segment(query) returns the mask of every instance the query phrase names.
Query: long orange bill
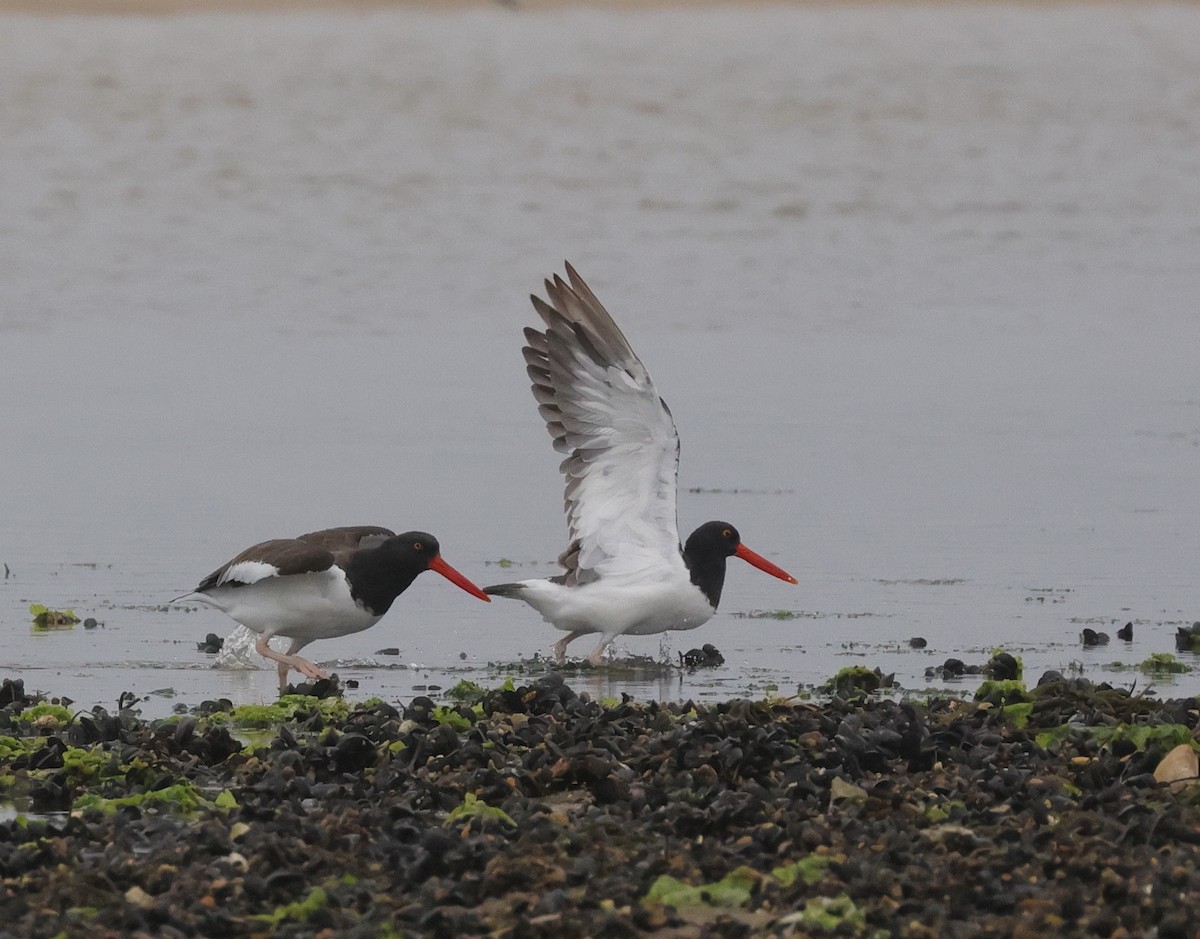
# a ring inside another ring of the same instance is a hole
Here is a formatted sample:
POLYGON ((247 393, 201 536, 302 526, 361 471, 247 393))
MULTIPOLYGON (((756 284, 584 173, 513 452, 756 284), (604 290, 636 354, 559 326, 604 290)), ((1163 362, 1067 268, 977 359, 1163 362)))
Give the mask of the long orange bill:
POLYGON ((486 602, 491 602, 491 598, 472 582, 448 564, 438 555, 429 562, 429 569, 438 573, 463 590, 486 602))
POLYGON ((751 550, 743 544, 739 544, 735 552, 736 556, 744 560, 764 572, 787 582, 794 584, 798 583, 797 579, 782 569, 751 550))

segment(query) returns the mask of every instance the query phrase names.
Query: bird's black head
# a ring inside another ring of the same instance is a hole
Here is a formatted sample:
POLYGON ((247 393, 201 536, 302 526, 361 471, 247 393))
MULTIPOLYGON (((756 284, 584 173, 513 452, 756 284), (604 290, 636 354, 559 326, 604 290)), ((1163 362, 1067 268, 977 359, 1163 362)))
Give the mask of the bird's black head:
POLYGON ((467 592, 488 603, 491 599, 477 586, 442 559, 438 540, 428 532, 410 531, 389 538, 377 547, 357 551, 345 565, 352 580, 352 594, 355 599, 377 615, 385 613, 398 595, 408 588, 418 575, 427 570, 433 570, 467 592))
POLYGON ((448 564, 441 556, 439 543, 435 537, 425 532, 411 531, 396 536, 393 540, 397 543, 401 558, 400 568, 413 571, 413 577, 426 570, 431 570, 441 575, 461 589, 486 602, 490 602, 490 597, 471 581, 448 564))
POLYGON ((726 558, 735 555, 741 542, 740 535, 734 526, 726 522, 713 520, 705 523, 696 529, 688 538, 684 549, 685 557, 691 550, 716 557, 726 558))
POLYGON ((440 544, 434 536, 426 532, 418 531, 408 531, 395 536, 390 541, 394 555, 403 566, 413 568, 419 571, 427 570, 434 559, 440 556, 440 544))
POLYGON ((743 544, 736 528, 727 522, 719 521, 710 521, 697 528, 689 537, 683 549, 684 560, 689 569, 691 581, 700 588, 716 610, 723 585, 726 558, 737 556, 764 572, 793 584, 797 582, 795 578, 772 563, 749 549, 743 544))

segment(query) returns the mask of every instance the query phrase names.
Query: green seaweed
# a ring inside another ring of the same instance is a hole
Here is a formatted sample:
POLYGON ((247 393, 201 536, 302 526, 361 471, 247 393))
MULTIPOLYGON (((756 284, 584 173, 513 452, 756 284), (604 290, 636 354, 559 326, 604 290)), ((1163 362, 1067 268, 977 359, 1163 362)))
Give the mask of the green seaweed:
POLYGON ((870 669, 863 666, 850 666, 840 670, 828 681, 817 689, 823 693, 833 693, 849 699, 857 699, 884 688, 890 688, 894 683, 891 675, 883 675, 879 669, 870 669))
POLYGON ((791 886, 798 881, 807 886, 812 886, 823 878, 829 866, 829 859, 823 856, 811 854, 791 864, 775 868, 771 874, 786 887, 791 886))
POLYGON ((190 814, 202 807, 210 804, 191 783, 181 782, 159 789, 122 797, 106 798, 94 793, 86 793, 75 800, 73 808, 78 810, 97 809, 106 813, 112 813, 123 807, 170 806, 178 809, 185 814, 190 814))
POLYGON ((1150 744, 1155 744, 1166 752, 1184 742, 1199 749, 1192 737, 1192 731, 1187 725, 1179 724, 1134 725, 1122 723, 1114 726, 1102 726, 1082 727, 1066 724, 1037 734, 1035 742, 1044 749, 1049 749, 1076 735, 1082 735, 1102 747, 1111 747, 1116 741, 1126 741, 1133 744, 1138 751, 1144 751, 1150 744))
POLYGON ((448 827, 464 821, 468 824, 478 821, 481 825, 491 822, 499 822, 516 828, 516 822, 502 809, 489 805, 471 793, 464 795, 463 803, 451 810, 443 823, 448 827))
POLYGON ((10 736, 0 735, 0 761, 9 761, 34 749, 42 746, 44 741, 40 738, 32 741, 20 739, 10 736))
POLYGON ((30 604, 29 611, 33 618, 33 624, 35 629, 53 629, 70 628, 81 620, 72 609, 64 610, 57 610, 51 609, 42 604, 30 604))
POLYGON ((1019 679, 1000 680, 990 679, 982 682, 974 695, 975 701, 984 702, 999 707, 1030 703, 1030 697, 1024 681, 1019 679))
POLYGON ((800 924, 811 929, 831 932, 836 931, 844 931, 861 932, 867 928, 867 921, 864 913, 852 900, 849 896, 844 893, 833 897, 814 897, 807 900, 803 909, 780 920, 781 925, 800 924))
POLYGON ((1031 702, 1022 702, 1003 706, 1001 712, 1005 719, 1015 727, 1020 728, 1025 727, 1032 713, 1034 704, 1031 702))
POLYGON ((1183 674, 1192 671, 1191 667, 1180 661, 1171 653, 1154 653, 1140 663, 1138 667, 1142 672, 1151 675, 1183 674))
POLYGON ((307 695, 288 694, 280 696, 278 700, 270 704, 247 704, 236 706, 229 712, 219 711, 212 714, 208 718, 213 724, 228 723, 247 728, 267 728, 305 718, 315 712, 328 719, 344 719, 350 712, 350 705, 342 698, 323 698, 307 695))
POLYGON ((456 707, 436 706, 431 715, 438 724, 446 725, 457 731, 466 731, 472 727, 472 721, 464 715, 456 707))
POLYGON ((704 906, 723 908, 738 908, 744 906, 750 901, 753 891, 760 881, 760 875, 752 869, 744 866, 735 869, 720 880, 708 885, 693 886, 669 875, 660 875, 643 898, 642 903, 667 905, 677 908, 704 906))
POLYGON ((446 696, 455 701, 468 705, 472 705, 481 701, 487 695, 487 690, 476 682, 464 679, 448 690, 446 696))
POLYGON ((112 753, 100 748, 91 749, 70 747, 64 751, 62 757, 65 770, 77 780, 85 783, 96 778, 109 778, 123 774, 116 756, 112 753))
POLYGON ((22 720, 34 724, 39 728, 46 729, 60 729, 73 721, 74 714, 67 708, 59 705, 44 702, 35 705, 22 712, 20 716, 22 720))
POLYGON ((278 924, 285 920, 307 921, 312 915, 328 906, 330 897, 322 887, 316 887, 302 900, 276 907, 273 913, 255 915, 253 919, 274 925, 278 924))

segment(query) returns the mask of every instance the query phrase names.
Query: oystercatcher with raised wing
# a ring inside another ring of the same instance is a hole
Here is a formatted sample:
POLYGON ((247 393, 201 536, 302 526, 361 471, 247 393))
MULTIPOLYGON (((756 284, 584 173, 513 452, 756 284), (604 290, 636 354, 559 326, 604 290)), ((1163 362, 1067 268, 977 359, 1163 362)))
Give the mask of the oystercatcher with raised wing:
POLYGON ((560 468, 565 477, 565 504, 570 544, 559 560, 566 572, 556 577, 487 586, 484 593, 523 600, 566 635, 552 646, 558 662, 564 660, 568 643, 586 634, 599 632, 603 637, 587 658, 597 664, 607 646, 620 634, 640 635, 695 628, 713 617, 722 594, 727 558, 737 556, 770 575, 794 584, 797 579, 743 545, 735 526, 715 520, 699 526, 680 547, 676 504, 679 440, 673 418, 641 361, 604 307, 568 262, 566 283, 558 275, 544 283, 549 303, 534 295, 530 298, 546 329, 526 328, 524 354, 533 393, 557 450, 567 455, 560 468))
POLYGON ((313 641, 355 633, 374 626, 421 572, 432 569, 460 588, 486 602, 491 600, 482 590, 442 559, 437 538, 425 532, 412 531, 397 535, 386 527, 358 526, 317 531, 291 539, 270 540, 249 548, 203 579, 196 590, 184 597, 212 605, 260 636, 255 648, 258 653, 277 662, 280 687, 284 689, 289 668, 315 679, 329 677, 321 668, 296 653, 313 641), (286 654, 277 652, 267 644, 275 634, 292 639, 286 654))

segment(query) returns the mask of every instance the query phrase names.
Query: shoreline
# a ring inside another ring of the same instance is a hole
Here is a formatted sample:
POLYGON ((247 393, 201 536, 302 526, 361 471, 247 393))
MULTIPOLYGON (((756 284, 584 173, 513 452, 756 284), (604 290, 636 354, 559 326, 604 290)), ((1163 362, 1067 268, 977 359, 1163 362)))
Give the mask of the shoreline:
POLYGON ((1028 691, 1018 682, 997 682, 989 695, 905 704, 849 692, 820 705, 797 701, 733 699, 716 705, 592 700, 553 675, 488 690, 465 682, 444 705, 422 696, 397 704, 290 697, 268 706, 209 701, 167 720, 144 722, 133 710, 80 712, 32 701, 19 683, 4 681, 0 698, 0 803, 27 805, 0 817, 0 916, 21 935, 108 938, 136 935, 347 935, 360 936, 703 939, 812 935, 953 939, 1049 935, 1125 939, 1155 931, 1163 939, 1192 935, 1186 897, 1200 894, 1200 793, 1193 736, 1199 698, 1158 701, 1082 680, 1058 680, 1028 691))

